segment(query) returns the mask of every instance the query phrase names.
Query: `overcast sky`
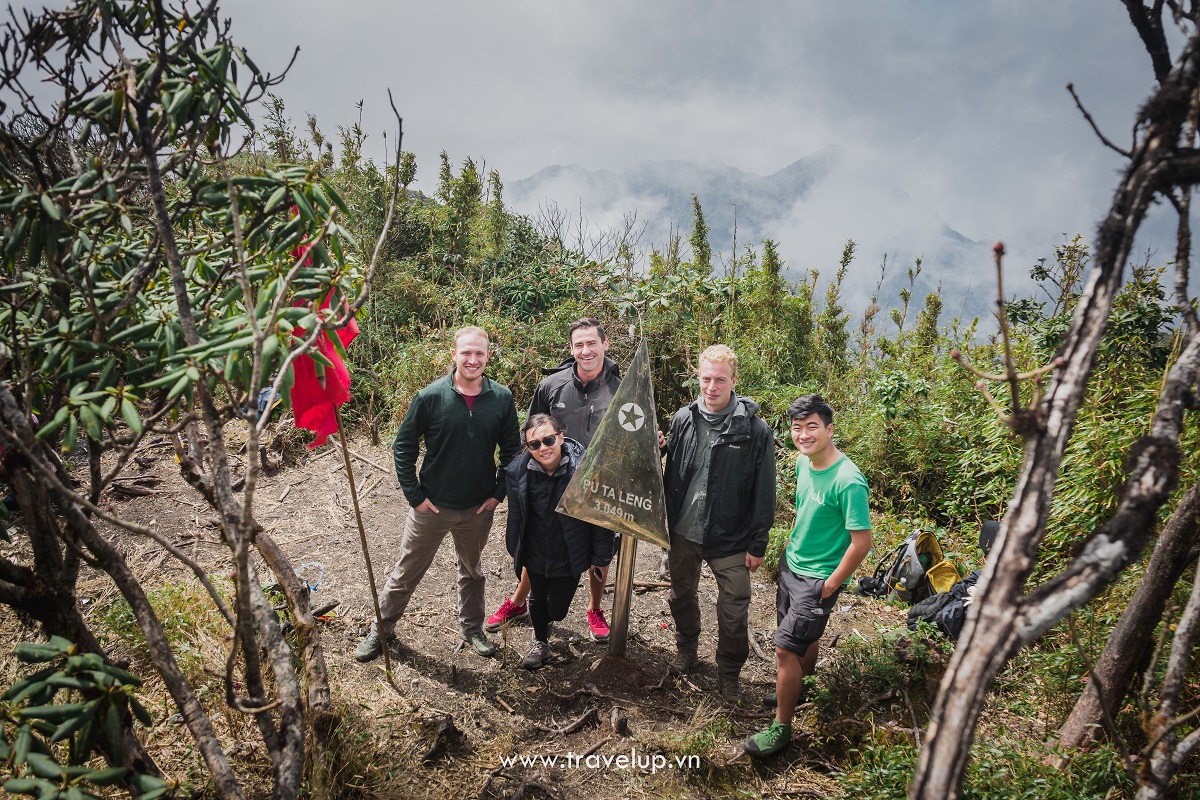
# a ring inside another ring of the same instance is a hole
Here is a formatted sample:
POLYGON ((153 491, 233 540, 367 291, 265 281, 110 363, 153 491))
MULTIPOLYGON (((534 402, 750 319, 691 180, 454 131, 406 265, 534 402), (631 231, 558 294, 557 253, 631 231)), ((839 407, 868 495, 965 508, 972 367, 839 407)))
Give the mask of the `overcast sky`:
MULTIPOLYGON (((853 172, 902 189, 965 236, 981 241, 1005 240, 1011 251, 1029 258, 1048 254, 1064 233, 1091 235, 1110 199, 1121 160, 1098 143, 1063 87, 1071 81, 1110 139, 1127 143, 1135 109, 1154 86, 1148 59, 1119 0, 748 2, 735 3, 629 0, 599 2, 330 2, 323 0, 226 0, 223 11, 234 20, 235 36, 263 68, 280 69, 294 44, 302 49, 281 93, 297 123, 313 112, 328 135, 355 118, 354 102, 364 99, 364 126, 381 150, 389 86, 405 121, 405 147, 418 157, 418 188, 433 189, 438 151, 445 149, 456 164, 469 154, 513 181, 554 163, 618 171, 639 160, 681 159, 719 163, 766 175, 828 146, 837 146, 855 166, 853 172)), ((843 241, 821 243, 834 259, 843 241)), ((577 198, 554 198, 569 208, 577 198)), ((1156 242, 1165 258, 1170 243, 1156 242)))
MULTIPOLYGON (((805 156, 835 145, 852 166, 844 175, 843 227, 822 240, 823 225, 805 230, 806 257, 834 262, 848 230, 868 238, 871 219, 854 220, 856 180, 899 188, 965 236, 982 242, 1003 239, 1019 260, 1013 271, 1026 272, 1028 260, 1049 254, 1064 233, 1091 236, 1111 197, 1122 161, 1097 141, 1063 87, 1072 81, 1101 127, 1116 142, 1126 144, 1136 109, 1153 87, 1150 64, 1119 0, 887 0, 700 2, 669 0, 411 2, 407 0, 225 0, 221 12, 234 20, 234 35, 262 68, 278 72, 298 44, 301 53, 279 92, 298 126, 313 112, 327 135, 354 120, 359 98, 373 154, 383 156, 382 131, 394 129, 386 106, 389 87, 405 122, 405 147, 418 157, 418 188, 430 191, 436 186, 437 154, 444 148, 456 165, 469 155, 513 182, 553 163, 619 171, 640 160, 684 159, 770 174, 805 156)), ((1165 237, 1154 243, 1165 260, 1172 247, 1165 237)), ((556 201, 571 208, 578 198, 562 197, 556 201)))

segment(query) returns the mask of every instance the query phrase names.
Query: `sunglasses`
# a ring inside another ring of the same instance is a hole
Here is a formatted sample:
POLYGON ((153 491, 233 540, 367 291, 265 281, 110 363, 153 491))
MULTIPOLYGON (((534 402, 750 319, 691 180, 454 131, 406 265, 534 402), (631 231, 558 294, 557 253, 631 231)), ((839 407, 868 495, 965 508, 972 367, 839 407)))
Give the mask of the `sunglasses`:
POLYGON ((539 440, 528 441, 525 446, 531 451, 535 451, 544 447, 553 447, 558 441, 558 434, 554 434, 543 438, 539 440))

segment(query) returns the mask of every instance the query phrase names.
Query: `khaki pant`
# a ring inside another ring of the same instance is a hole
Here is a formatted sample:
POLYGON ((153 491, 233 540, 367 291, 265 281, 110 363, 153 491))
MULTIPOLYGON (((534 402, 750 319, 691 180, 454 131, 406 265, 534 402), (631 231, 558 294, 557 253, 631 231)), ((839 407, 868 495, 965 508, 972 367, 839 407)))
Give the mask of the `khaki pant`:
MULTIPOLYGON (((485 578, 482 567, 481 558, 493 521, 493 511, 476 514, 478 507, 463 510, 441 508, 439 513, 409 510, 405 524, 399 557, 379 597, 384 636, 390 635, 397 621, 403 614, 413 593, 432 563, 447 533, 452 535, 458 560, 458 612, 460 628, 464 635, 481 631, 485 613, 485 578)), ((377 627, 373 621, 372 632, 377 627)))
MULTIPOLYGON (((745 552, 707 561, 718 586, 717 604, 718 640, 715 658, 719 672, 727 678, 737 678, 749 652, 748 617, 751 592, 750 572, 745 565, 745 552)), ((671 588, 669 596, 669 605, 675 622, 677 647, 681 653, 696 655, 701 627, 701 617, 698 596, 698 588, 703 560, 703 546, 673 534, 670 538, 669 565, 671 588)))

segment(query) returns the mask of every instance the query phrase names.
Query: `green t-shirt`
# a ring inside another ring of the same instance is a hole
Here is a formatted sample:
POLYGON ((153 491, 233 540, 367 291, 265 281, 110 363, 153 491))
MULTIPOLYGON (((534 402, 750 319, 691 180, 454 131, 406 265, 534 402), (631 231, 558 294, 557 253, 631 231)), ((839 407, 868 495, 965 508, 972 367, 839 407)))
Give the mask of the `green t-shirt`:
POLYGON ((800 455, 797 463, 796 520, 785 553, 788 566, 794 574, 825 580, 830 576, 840 563, 851 542, 850 531, 870 530, 872 526, 869 513, 867 482, 860 470, 843 454, 834 464, 823 470, 813 470, 807 456, 800 455))

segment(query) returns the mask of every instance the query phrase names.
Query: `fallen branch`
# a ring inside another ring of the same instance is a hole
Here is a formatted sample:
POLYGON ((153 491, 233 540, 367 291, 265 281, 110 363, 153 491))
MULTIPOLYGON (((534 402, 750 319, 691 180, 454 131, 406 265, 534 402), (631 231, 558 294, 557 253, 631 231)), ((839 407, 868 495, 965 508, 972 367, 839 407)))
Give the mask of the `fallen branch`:
MULTIPOLYGON (((349 455, 370 466, 386 474, 390 474, 391 470, 388 469, 381 466, 375 462, 352 450, 348 447, 345 448, 349 455)), ((331 442, 334 447, 338 447, 337 443, 331 442)))
POLYGON ((455 725, 451 715, 446 714, 442 719, 434 735, 433 741, 429 749, 421 758, 421 762, 432 762, 442 755, 451 740, 460 737, 461 733, 455 725))
POLYGON ((158 490, 147 488, 134 484, 129 485, 113 483, 110 488, 111 492, 119 495, 141 497, 164 494, 165 492, 158 490))
POLYGON ((341 600, 332 600, 320 606, 311 612, 314 618, 324 616, 341 604, 341 600))
POLYGON ((360 488, 359 491, 360 496, 364 498, 385 479, 383 476, 373 476, 364 482, 364 487, 360 488))
POLYGON ((602 699, 610 699, 608 695, 601 693, 594 684, 589 683, 569 695, 564 695, 556 693, 551 690, 549 694, 562 701, 569 701, 581 696, 587 696, 602 699))
POLYGON ((304 476, 306 477, 288 484, 277 500, 277 502, 282 503, 283 501, 294 487, 302 484, 310 480, 311 476, 304 476))
POLYGON ((525 791, 530 788, 536 788, 548 796, 556 799, 558 795, 552 788, 531 779, 522 779, 515 792, 510 796, 509 800, 523 800, 525 796, 525 791))
POLYGON ((773 664, 775 663, 775 658, 769 657, 758 642, 756 633, 753 629, 749 629, 748 632, 749 641, 756 655, 766 662, 773 664))
POLYGON ((580 758, 585 758, 596 753, 599 750, 606 744, 611 741, 613 737, 609 736, 602 739, 597 742, 591 747, 583 753, 581 754, 580 758))
POLYGON ((112 479, 113 482, 126 481, 148 481, 155 485, 162 483, 162 479, 151 473, 145 473, 140 475, 122 476, 117 476, 112 479))
POLYGON ((858 716, 868 709, 876 704, 889 699, 895 699, 896 695, 895 690, 891 690, 885 693, 868 699, 854 712, 854 716, 858 716))
POLYGON ((596 708, 592 707, 586 712, 573 722, 566 726, 561 728, 553 728, 540 725, 535 725, 536 728, 542 731, 558 735, 568 735, 577 731, 589 722, 598 722, 598 714, 596 708))

